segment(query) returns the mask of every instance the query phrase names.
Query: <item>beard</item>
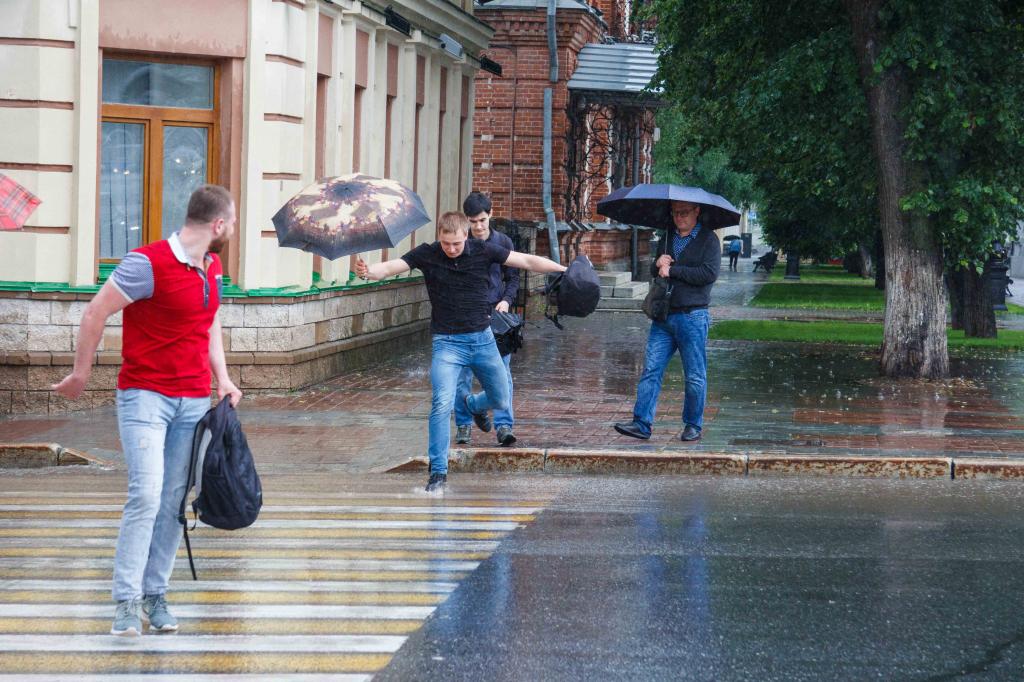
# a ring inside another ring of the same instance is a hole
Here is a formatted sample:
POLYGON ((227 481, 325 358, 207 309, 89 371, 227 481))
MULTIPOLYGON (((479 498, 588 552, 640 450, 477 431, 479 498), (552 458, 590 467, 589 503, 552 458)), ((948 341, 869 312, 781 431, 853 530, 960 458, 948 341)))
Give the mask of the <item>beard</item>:
POLYGON ((223 236, 219 237, 215 237, 210 243, 207 250, 211 253, 220 254, 223 249, 228 243, 228 238, 223 236))

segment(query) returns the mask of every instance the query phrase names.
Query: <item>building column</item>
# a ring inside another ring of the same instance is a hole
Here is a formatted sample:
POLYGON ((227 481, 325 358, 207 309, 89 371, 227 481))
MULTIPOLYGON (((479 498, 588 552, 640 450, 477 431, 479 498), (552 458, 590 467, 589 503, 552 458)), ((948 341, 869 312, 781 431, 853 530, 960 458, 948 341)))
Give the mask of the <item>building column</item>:
POLYGON ((241 204, 238 208, 239 218, 239 285, 242 289, 259 287, 261 275, 261 230, 263 169, 261 159, 261 151, 265 97, 264 88, 266 65, 265 53, 266 47, 265 34, 269 0, 251 0, 248 15, 248 45, 244 67, 241 204))
POLYGON ((100 55, 99 50, 99 0, 81 0, 79 7, 78 30, 76 41, 76 82, 74 125, 75 153, 72 188, 72 219, 69 232, 70 256, 70 271, 69 278, 71 286, 87 286, 95 284, 96 270, 96 232, 98 157, 98 131, 100 55))

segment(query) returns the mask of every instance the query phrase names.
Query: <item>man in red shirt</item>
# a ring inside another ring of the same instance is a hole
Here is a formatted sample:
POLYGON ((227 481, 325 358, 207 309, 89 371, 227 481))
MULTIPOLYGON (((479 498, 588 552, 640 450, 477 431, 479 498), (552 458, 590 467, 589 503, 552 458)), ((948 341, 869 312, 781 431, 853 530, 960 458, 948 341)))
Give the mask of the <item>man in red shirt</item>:
POLYGON ((206 184, 191 194, 185 224, 169 238, 141 247, 126 255, 82 314, 73 372, 51 388, 71 400, 80 396, 88 382, 95 354, 108 317, 123 309, 122 366, 118 377, 117 408, 120 437, 128 471, 128 494, 122 516, 115 557, 113 595, 117 605, 111 634, 137 637, 142 631, 142 614, 148 618, 152 632, 177 631, 178 623, 168 610, 165 595, 183 530, 176 517, 185 488, 195 425, 210 407, 210 370, 216 377, 218 398, 228 397, 235 406, 243 395, 227 374, 218 310, 221 298, 222 267, 217 254, 233 235, 236 218, 234 202, 225 188, 206 184))

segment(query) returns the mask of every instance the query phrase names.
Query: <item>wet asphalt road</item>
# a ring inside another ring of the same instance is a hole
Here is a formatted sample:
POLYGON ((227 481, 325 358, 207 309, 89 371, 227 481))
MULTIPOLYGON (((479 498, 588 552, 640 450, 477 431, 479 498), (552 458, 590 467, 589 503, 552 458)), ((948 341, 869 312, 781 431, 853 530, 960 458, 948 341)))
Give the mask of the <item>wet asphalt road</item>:
MULTIPOLYGON (((1024 486, 1014 483, 789 478, 769 479, 556 477, 562 491, 532 523, 513 533, 451 594, 375 679, 514 680, 1024 680, 1024 486)), ((521 477, 515 485, 525 492, 552 479, 521 477)))

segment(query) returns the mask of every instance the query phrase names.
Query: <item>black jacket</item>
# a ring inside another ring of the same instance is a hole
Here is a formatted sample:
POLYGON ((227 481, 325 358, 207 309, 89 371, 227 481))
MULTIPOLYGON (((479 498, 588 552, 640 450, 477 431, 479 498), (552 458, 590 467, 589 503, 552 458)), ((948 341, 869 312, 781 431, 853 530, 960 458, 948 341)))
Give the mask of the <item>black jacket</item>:
MULTIPOLYGON (((709 306, 711 289, 718 276, 721 262, 721 244, 713 230, 702 228, 696 238, 685 248, 680 257, 670 268, 669 272, 672 285, 670 312, 676 312, 709 306)), ((673 239, 679 238, 674 229, 667 231, 667 235, 660 240, 657 252, 651 266, 652 277, 658 275, 657 258, 667 252, 671 254, 669 247, 673 239)))

